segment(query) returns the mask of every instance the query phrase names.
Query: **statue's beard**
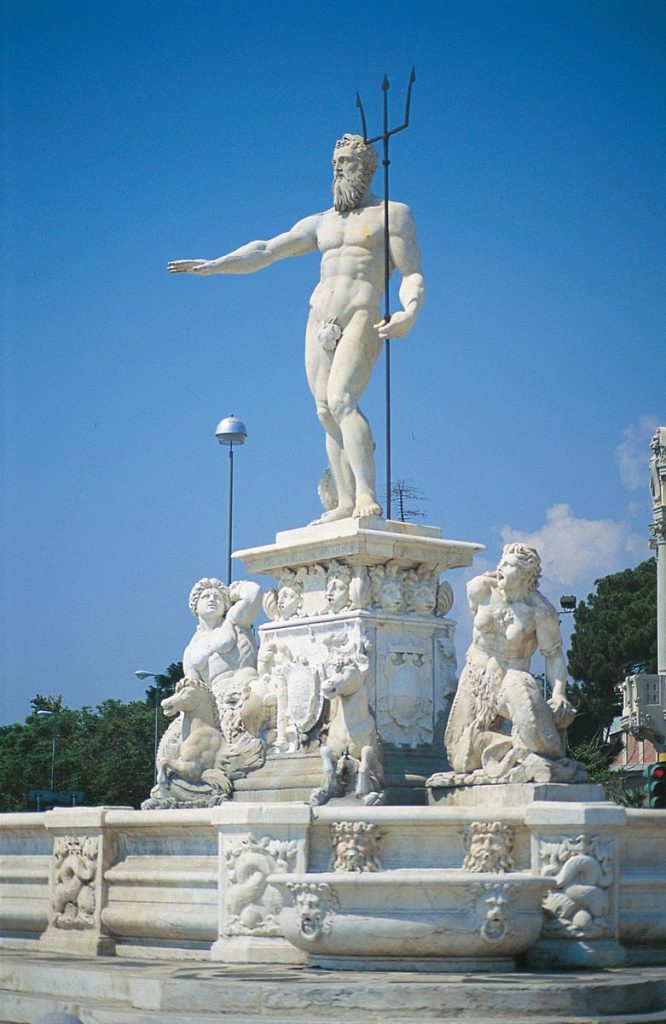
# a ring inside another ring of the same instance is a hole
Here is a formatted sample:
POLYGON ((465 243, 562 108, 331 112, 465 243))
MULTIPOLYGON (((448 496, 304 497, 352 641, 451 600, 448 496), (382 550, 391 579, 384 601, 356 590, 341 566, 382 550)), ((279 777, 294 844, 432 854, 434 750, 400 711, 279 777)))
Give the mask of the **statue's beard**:
POLYGON ((358 207, 365 193, 365 189, 366 183, 358 177, 351 179, 344 176, 339 178, 335 177, 333 181, 333 187, 334 207, 337 212, 343 213, 358 207))

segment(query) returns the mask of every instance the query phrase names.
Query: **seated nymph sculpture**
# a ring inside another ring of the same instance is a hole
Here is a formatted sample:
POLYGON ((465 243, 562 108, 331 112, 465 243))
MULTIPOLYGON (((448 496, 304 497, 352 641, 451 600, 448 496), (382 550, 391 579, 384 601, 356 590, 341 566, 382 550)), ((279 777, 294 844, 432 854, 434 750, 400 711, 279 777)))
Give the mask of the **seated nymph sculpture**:
POLYGON ((197 582, 190 593, 189 608, 198 620, 198 626, 183 655, 184 678, 178 682, 175 693, 162 701, 163 712, 174 720, 162 738, 157 755, 158 780, 142 809, 211 806, 229 798, 233 790, 233 780, 264 764, 264 743, 250 732, 255 720, 264 716, 261 698, 257 694, 256 647, 251 627, 262 597, 258 585, 248 581, 234 582, 228 588, 217 578, 204 578, 197 582))

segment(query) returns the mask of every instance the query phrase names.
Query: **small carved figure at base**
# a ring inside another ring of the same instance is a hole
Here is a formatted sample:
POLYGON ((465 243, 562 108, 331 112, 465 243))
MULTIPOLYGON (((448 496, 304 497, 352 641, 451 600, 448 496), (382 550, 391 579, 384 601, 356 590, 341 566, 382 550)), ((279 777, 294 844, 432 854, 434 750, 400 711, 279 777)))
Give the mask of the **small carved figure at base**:
POLYGON ((542 873, 553 880, 553 888, 543 901, 547 919, 544 923, 544 935, 551 937, 566 935, 587 939, 605 938, 610 936, 611 887, 614 879, 615 865, 615 851, 612 842, 601 837, 582 834, 576 838, 564 837, 558 842, 541 841, 539 849, 542 873))
POLYGON ((566 758, 566 731, 577 713, 566 697, 567 675, 557 612, 536 588, 541 573, 539 553, 522 543, 506 544, 497 570, 473 578, 467 586, 467 597, 474 617, 473 635, 445 732, 445 747, 454 772, 468 784, 520 782, 580 782, 586 780, 583 766, 566 758), (546 680, 553 695, 546 701, 541 685, 530 672, 530 661, 538 647, 544 656, 546 680))
POLYGON ((338 649, 322 667, 323 681, 321 687, 322 694, 330 702, 331 716, 325 743, 321 749, 323 775, 321 786, 311 794, 310 804, 320 805, 332 799, 351 795, 368 806, 384 802, 383 773, 379 740, 374 719, 370 710, 365 683, 370 667, 366 643, 361 636, 350 634, 344 641, 331 638, 328 642, 328 647, 338 649))
POLYGON ((74 837, 69 835, 55 838, 54 845, 54 882, 52 898, 52 905, 54 914, 53 923, 58 928, 83 928, 92 926, 94 922, 95 904, 95 889, 94 884, 98 866, 99 840, 97 836, 74 837))

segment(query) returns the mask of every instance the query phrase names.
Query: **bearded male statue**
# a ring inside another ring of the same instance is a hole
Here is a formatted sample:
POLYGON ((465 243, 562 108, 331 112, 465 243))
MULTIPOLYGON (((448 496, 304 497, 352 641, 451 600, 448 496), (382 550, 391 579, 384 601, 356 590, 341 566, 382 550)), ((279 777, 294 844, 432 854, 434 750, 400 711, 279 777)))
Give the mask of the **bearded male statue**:
POLYGON ((358 405, 380 353, 383 340, 403 337, 413 327, 423 300, 424 290, 413 218, 406 204, 389 202, 389 232, 390 270, 397 268, 402 278, 399 293, 402 309, 394 313, 387 324, 380 317, 379 305, 384 283, 384 204, 369 188, 377 165, 377 152, 359 136, 347 134, 336 143, 332 160, 334 207, 302 219, 288 231, 268 241, 254 241, 215 260, 179 260, 168 263, 169 272, 205 275, 220 273, 242 274, 256 271, 284 258, 321 250, 321 278, 311 297, 305 344, 306 375, 320 421, 326 432, 326 448, 335 495, 330 507, 317 522, 382 515, 375 491, 374 444, 370 427, 358 405))

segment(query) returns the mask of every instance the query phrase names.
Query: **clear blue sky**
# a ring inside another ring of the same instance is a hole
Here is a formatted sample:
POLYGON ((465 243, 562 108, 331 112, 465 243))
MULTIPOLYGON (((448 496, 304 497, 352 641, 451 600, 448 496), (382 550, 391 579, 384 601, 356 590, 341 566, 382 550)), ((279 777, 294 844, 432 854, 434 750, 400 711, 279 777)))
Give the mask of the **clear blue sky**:
MULTIPOLYGON (((546 565, 545 593, 586 595, 597 577, 647 558, 648 492, 644 464, 651 430, 666 419, 664 376, 663 184, 666 8, 661 2, 510 2, 206 2, 10 0, 3 5, 3 226, 2 321, 3 639, 1 722, 24 719, 33 694, 62 694, 71 707, 143 695, 134 668, 160 670, 180 656, 194 624, 185 602, 197 577, 225 572, 227 458, 212 436, 216 422, 231 411, 244 418, 250 437, 237 458, 237 547, 270 543, 276 531, 302 525, 317 516, 316 482, 324 465, 323 440, 304 379, 302 348, 308 297, 318 274, 317 255, 286 261, 255 276, 202 278, 167 276, 167 259, 216 256, 253 238, 267 238, 330 203, 330 154, 337 136, 358 129, 355 91, 364 97, 371 130, 379 124, 381 76, 388 72, 395 118, 400 116, 409 66, 416 65, 412 126, 392 146, 392 191, 416 213, 428 298, 416 329, 394 347, 394 473, 424 490, 427 520, 448 536, 486 544, 480 569, 495 561, 504 538, 527 536, 541 548, 546 565)), ((375 429, 383 475, 381 373, 362 403, 375 429)), ((469 627, 464 600, 457 600, 460 661, 469 627)))

